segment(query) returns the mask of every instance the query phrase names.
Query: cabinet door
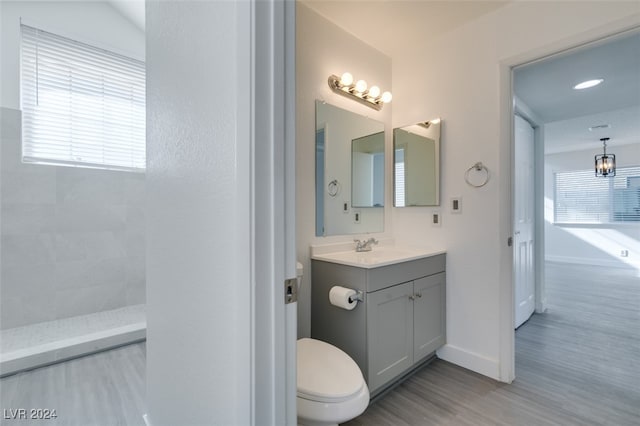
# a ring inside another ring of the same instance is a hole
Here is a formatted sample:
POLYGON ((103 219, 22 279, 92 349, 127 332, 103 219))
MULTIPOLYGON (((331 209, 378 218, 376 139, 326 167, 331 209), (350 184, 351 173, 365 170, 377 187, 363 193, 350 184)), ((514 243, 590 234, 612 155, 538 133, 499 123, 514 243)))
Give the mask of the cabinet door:
POLYGON ((413 282, 409 282, 367 294, 367 329, 369 361, 369 389, 373 391, 394 378, 412 366, 413 362, 413 302, 410 298, 413 294, 413 282))
POLYGON ((431 276, 419 279, 414 282, 415 301, 414 302, 414 361, 417 362, 437 349, 445 343, 446 337, 445 310, 446 284, 445 273, 440 273, 431 276))

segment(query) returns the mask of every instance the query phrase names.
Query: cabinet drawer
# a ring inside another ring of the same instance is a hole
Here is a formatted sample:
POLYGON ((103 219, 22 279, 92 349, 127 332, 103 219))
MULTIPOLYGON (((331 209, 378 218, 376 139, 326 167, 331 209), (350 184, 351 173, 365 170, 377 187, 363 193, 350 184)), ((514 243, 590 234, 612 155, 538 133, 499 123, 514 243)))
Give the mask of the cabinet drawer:
POLYGON ((411 281, 420 278, 436 274, 445 271, 445 254, 400 263, 367 270, 367 292, 373 292, 402 283, 411 281))

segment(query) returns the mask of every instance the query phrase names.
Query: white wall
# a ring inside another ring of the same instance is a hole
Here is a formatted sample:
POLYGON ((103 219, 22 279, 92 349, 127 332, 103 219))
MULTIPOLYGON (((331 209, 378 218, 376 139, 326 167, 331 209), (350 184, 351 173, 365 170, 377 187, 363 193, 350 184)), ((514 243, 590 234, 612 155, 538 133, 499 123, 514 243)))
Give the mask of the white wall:
POLYGON ((421 49, 393 58, 394 127, 442 116, 442 228, 433 228, 428 225, 428 208, 393 209, 393 227, 396 238, 411 243, 434 243, 447 248, 447 346, 439 352, 440 357, 494 378, 510 380, 507 366, 512 365, 509 351, 504 349, 508 322, 503 305, 508 301, 503 294, 509 275, 511 256, 505 240, 510 231, 510 170, 509 135, 501 121, 509 95, 499 70, 503 63, 517 64, 519 60, 530 60, 633 24, 640 25, 640 2, 581 2, 579 9, 574 2, 514 2, 437 38, 417 41, 421 49), (491 172, 491 181, 484 187, 475 190, 464 183, 464 172, 477 161, 482 161, 491 172), (462 196, 462 214, 450 214, 449 199, 462 196))
POLYGON ((107 2, 93 1, 44 2, 32 1, 4 1, 0 2, 0 50, 2 57, 0 64, 0 106, 19 110, 20 101, 19 97, 20 89, 19 79, 20 65, 20 21, 21 17, 29 25, 67 37, 125 54, 143 60, 145 55, 145 34, 116 11, 107 2))
POLYGON ((147 405, 152 425, 243 425, 252 423, 251 378, 256 373, 253 369, 251 322, 256 309, 252 302, 251 275, 254 259, 251 242, 251 197, 248 138, 251 121, 249 110, 250 80, 249 14, 238 12, 246 6, 239 2, 183 2, 149 1, 146 12, 147 48, 147 234, 147 405))
POLYGON ((297 120, 296 137, 296 181, 297 255, 304 268, 304 276, 298 304, 298 337, 310 336, 310 300, 311 290, 309 245, 352 240, 359 235, 341 235, 329 237, 315 237, 315 100, 323 100, 330 104, 383 122, 385 126, 386 168, 384 233, 374 234, 378 238, 392 235, 390 213, 392 203, 391 188, 392 153, 391 148, 391 111, 395 100, 378 111, 332 92, 327 83, 330 74, 339 75, 346 71, 352 73, 355 79, 365 79, 370 85, 376 84, 384 91, 391 90, 391 59, 338 27, 303 4, 297 2, 296 98, 297 120))
MULTIPOLYGON (((553 223, 554 179, 554 172, 583 170, 592 168, 594 155, 602 153, 601 149, 586 150, 545 155, 545 178, 544 194, 547 206, 545 213, 545 235, 546 243, 545 256, 547 260, 555 261, 628 268, 635 268, 640 272, 640 225, 636 223, 597 225, 573 225, 569 226, 557 225, 553 223), (619 255, 622 249, 629 250, 629 256, 624 258, 619 255)), ((640 166, 640 143, 636 144, 610 147, 608 151, 616 155, 617 167, 632 166, 640 166)))

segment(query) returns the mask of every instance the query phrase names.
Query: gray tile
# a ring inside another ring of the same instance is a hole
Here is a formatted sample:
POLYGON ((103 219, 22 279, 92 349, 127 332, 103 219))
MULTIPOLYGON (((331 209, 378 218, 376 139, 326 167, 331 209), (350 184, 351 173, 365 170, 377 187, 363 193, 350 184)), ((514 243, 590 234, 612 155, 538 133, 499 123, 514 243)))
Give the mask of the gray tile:
POLYGON ((125 205, 114 205, 102 206, 86 203, 64 203, 56 206, 56 228, 58 232, 86 232, 109 231, 121 231, 125 229, 125 205))
POLYGON ((126 206, 126 227, 129 232, 144 232, 146 225, 146 211, 144 205, 139 205, 130 204, 126 206))
POLYGON ((0 139, 10 138, 13 139, 19 139, 21 134, 21 111, 17 109, 8 108, 4 107, 0 107, 0 139))
POLYGON ((146 203, 146 177, 144 173, 127 173, 125 177, 125 203, 130 204, 144 206, 146 203))
POLYGON ((101 232, 64 232, 56 234, 56 260, 60 262, 64 262, 88 260, 92 261, 111 258, 120 258, 125 256, 126 252, 126 242, 125 233, 121 231, 103 231, 101 232))
POLYGON ((2 235, 0 239, 2 246, 2 250, 1 254, 3 267, 16 266, 24 266, 48 264, 54 263, 55 259, 55 246, 53 234, 40 234, 36 235, 2 235))
POLYGON ((127 263, 126 268, 126 281, 128 285, 136 283, 145 282, 145 257, 141 256, 137 257, 129 257, 126 259, 127 263))
MULTIPOLYGON (((146 234, 143 232, 126 232, 126 256, 131 258, 132 257, 144 257, 146 252, 146 234)), ((143 261, 144 264, 144 258, 143 261)))
POLYGON ((24 325, 34 324, 42 322, 49 321, 56 319, 56 315, 54 301, 55 292, 52 286, 45 292, 40 293, 36 295, 31 295, 22 298, 22 308, 24 325))
POLYGON ((56 314, 58 318, 64 318, 92 313, 125 306, 125 288, 123 282, 80 288, 70 288, 58 290, 55 294, 55 304, 56 314))
POLYGON ((124 183, 123 172, 95 169, 72 167, 59 167, 56 172, 57 180, 56 195, 58 203, 86 203, 96 205, 103 205, 124 204, 125 199, 124 192, 124 183))
POLYGON ((46 204, 52 204, 56 202, 56 187, 55 172, 51 166, 45 166, 29 165, 19 170, 2 172, 1 193, 1 203, 23 203, 46 204))
POLYGON ((23 166, 22 161, 21 140, 17 137, 0 137, 0 171, 3 173, 14 171, 19 171, 23 166))
POLYGON ((140 304, 146 303, 146 283, 143 281, 139 282, 133 283, 127 283, 125 296, 127 305, 131 305, 140 304))
POLYGON ((1 209, 2 220, 1 225, 1 235, 34 235, 44 233, 53 232, 55 228, 55 205, 51 204, 23 204, 3 203, 1 209))
POLYGON ((7 329, 21 326, 25 324, 23 316, 22 301, 21 297, 12 297, 4 294, 4 292, 0 292, 0 329, 7 329))
POLYGON ((72 289, 78 289, 111 283, 120 283, 124 284, 126 281, 126 267, 125 258, 114 258, 90 261, 59 262, 56 264, 55 279, 55 286, 57 290, 72 289))
POLYGON ((20 266, 7 266, 3 265, 1 269, 1 285, 2 297, 22 297, 26 298, 40 294, 45 293, 54 287, 55 264, 49 264, 20 266))

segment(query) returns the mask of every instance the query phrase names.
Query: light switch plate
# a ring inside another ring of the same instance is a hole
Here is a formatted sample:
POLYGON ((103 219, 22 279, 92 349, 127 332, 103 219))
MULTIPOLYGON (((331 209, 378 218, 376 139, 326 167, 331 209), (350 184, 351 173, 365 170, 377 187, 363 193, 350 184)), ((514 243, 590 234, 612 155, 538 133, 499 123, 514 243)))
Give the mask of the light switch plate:
POLYGON ((442 221, 442 216, 440 212, 441 211, 432 211, 431 214, 431 225, 434 227, 441 227, 442 221))
POLYGON ((450 204, 451 208, 451 212, 456 214, 460 214, 462 211, 462 197, 452 197, 450 201, 452 202, 450 204))

